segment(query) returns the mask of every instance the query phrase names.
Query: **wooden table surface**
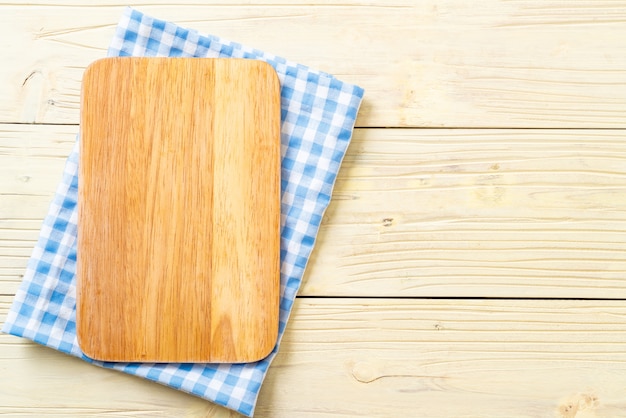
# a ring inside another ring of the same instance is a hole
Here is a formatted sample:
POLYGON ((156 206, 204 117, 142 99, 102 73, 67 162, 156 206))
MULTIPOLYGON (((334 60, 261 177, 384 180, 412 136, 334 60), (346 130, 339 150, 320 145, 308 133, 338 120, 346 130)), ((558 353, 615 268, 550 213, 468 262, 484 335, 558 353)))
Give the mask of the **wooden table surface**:
MULTIPOLYGON (((162 0, 138 0, 133 4, 146 13, 265 50, 334 74, 367 90, 352 142, 346 157, 280 351, 261 390, 256 417, 626 417, 626 1, 612 0, 397 0, 289 2, 189 0, 178 6, 162 0)), ((0 183, 0 323, 5 318, 77 132, 80 83, 85 66, 104 55, 124 5, 114 0, 0 1, 0 183)), ((0 335, 0 414, 27 416, 237 416, 201 399, 134 377, 95 367, 16 337, 0 335)))

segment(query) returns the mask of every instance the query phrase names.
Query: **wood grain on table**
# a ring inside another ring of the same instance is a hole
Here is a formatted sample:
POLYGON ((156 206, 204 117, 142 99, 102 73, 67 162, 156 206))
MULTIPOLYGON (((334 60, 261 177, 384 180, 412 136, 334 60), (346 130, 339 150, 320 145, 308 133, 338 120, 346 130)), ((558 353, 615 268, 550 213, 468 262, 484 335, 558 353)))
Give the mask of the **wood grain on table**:
MULTIPOLYGON (((249 45, 331 73, 366 90, 353 140, 345 159, 281 347, 261 392, 256 417, 360 416, 489 417, 626 417, 626 106, 626 1, 615 0, 355 1, 278 2, 188 1, 181 6, 160 0, 141 0, 133 4, 148 14, 249 45)), ((21 1, 0 4, 0 49, 7 59, 0 69, 0 322, 7 313, 78 129, 80 80, 86 65, 104 55, 124 6, 111 0, 21 1)), ((98 368, 21 339, 0 335, 0 414, 36 416, 86 416, 115 414, 125 416, 233 416, 237 415, 200 399, 130 376, 98 368)))

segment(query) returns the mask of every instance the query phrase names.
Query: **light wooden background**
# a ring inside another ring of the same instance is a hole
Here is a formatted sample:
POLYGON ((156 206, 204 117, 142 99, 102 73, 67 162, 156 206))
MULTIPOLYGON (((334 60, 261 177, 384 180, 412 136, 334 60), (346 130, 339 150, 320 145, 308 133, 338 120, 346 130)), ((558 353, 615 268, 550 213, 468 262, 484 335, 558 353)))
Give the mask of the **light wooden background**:
MULTIPOLYGON (((356 129, 281 349, 262 389, 256 417, 626 417, 626 0, 499 0, 341 1, 290 2, 186 0, 183 5, 170 5, 164 0, 140 0, 133 3, 144 12, 263 49, 334 74, 367 89, 356 129)), ((4 320, 77 131, 80 80, 86 64, 103 56, 124 6, 115 0, 16 1, 0 3, 0 219, 0 321, 4 320)), ((202 400, 131 376, 97 368, 15 337, 1 335, 0 340, 0 414, 34 416, 237 416, 202 400)))

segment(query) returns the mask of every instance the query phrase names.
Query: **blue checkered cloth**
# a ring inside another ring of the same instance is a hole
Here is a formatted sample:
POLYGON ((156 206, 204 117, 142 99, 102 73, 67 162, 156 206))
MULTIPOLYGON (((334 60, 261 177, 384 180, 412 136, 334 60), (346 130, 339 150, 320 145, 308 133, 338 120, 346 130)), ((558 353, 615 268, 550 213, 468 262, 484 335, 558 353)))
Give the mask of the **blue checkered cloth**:
POLYGON ((362 88, 339 81, 332 76, 263 52, 150 17, 132 8, 126 8, 107 55, 112 56, 229 57, 264 60, 276 69, 281 85, 281 152, 282 158, 281 183, 281 294, 279 339, 272 353, 260 362, 242 364, 158 364, 99 362, 86 357, 79 348, 76 335, 76 223, 78 142, 67 160, 63 177, 42 227, 39 239, 2 331, 26 338, 97 365, 140 376, 207 399, 248 416, 252 416, 262 382, 270 364, 277 352, 325 210, 329 203, 336 176, 350 140, 363 93, 362 88))

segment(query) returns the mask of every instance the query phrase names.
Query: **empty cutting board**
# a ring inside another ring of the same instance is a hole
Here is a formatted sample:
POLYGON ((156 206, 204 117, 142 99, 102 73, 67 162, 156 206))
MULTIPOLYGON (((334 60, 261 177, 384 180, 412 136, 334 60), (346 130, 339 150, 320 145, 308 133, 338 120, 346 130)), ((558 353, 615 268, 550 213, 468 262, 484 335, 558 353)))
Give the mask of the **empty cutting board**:
POLYGON ((266 63, 251 60, 180 58, 125 58, 106 58, 90 65, 83 77, 78 197, 77 281, 77 329, 79 344, 86 356, 105 361, 156 362, 251 362, 265 357, 275 345, 278 331, 279 299, 280 147, 280 86, 274 69, 266 63))

